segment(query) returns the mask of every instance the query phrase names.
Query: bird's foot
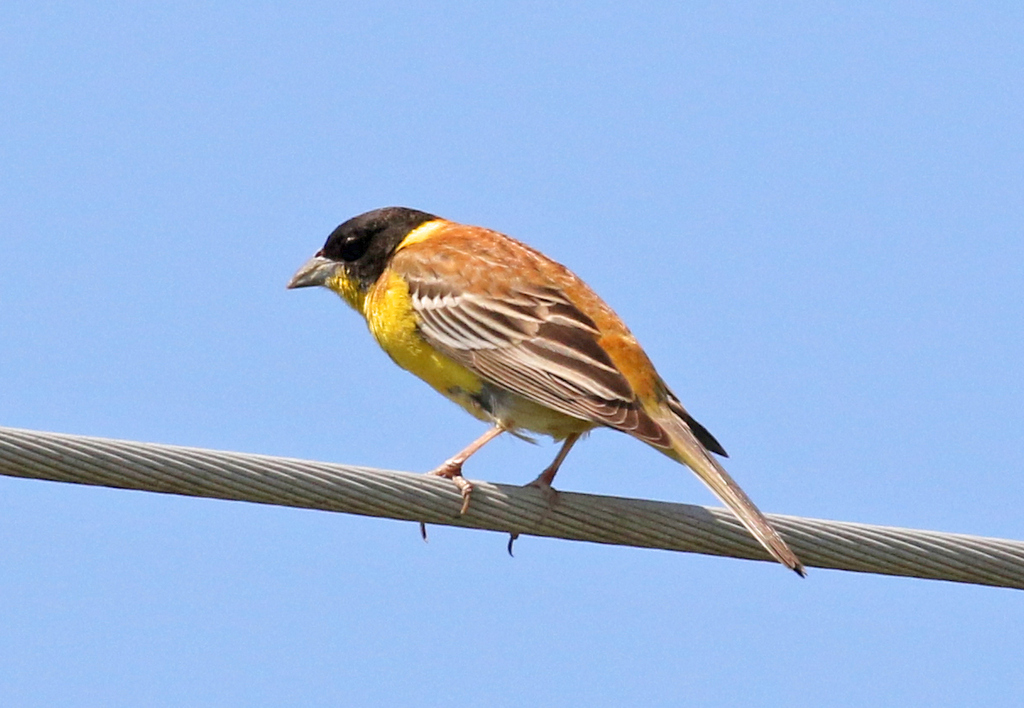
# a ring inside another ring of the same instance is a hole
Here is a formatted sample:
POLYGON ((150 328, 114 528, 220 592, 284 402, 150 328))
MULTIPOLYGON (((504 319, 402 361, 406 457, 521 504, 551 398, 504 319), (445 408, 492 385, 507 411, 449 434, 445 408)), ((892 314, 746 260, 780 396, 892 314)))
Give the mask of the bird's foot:
POLYGON ((460 515, 464 515, 468 511, 472 492, 474 488, 473 484, 462 476, 462 463, 458 461, 449 460, 426 474, 451 479, 459 490, 463 498, 463 503, 460 510, 460 515))
MULTIPOLYGON (((462 461, 455 459, 450 459, 443 464, 426 474, 432 476, 438 476, 452 480, 462 495, 463 501, 460 511, 460 515, 464 515, 468 511, 472 492, 474 488, 473 484, 462 476, 462 461)), ((420 521, 420 530, 422 539, 427 542, 426 524, 420 521)))
MULTIPOLYGON (((546 508, 537 522, 538 525, 542 524, 550 515, 560 500, 560 493, 550 485, 557 471, 557 467, 553 469, 549 467, 534 480, 523 486, 535 488, 540 490, 546 502, 546 508)), ((513 545, 519 536, 519 532, 512 532, 510 536, 507 547, 509 555, 513 556, 513 545)))
POLYGON ((540 474, 536 479, 524 486, 540 489, 548 505, 548 513, 559 503, 559 492, 551 485, 557 469, 553 471, 549 468, 540 474))

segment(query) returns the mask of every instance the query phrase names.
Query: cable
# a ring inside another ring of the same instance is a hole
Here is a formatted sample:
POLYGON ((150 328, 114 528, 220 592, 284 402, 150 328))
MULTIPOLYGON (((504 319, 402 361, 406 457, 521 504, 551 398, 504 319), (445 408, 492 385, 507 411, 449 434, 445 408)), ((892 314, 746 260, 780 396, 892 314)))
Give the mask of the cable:
MULTIPOLYGON (((468 512, 460 517, 461 495, 450 481, 425 475, 279 457, 97 438, 0 427, 0 475, 281 505, 572 540, 690 552, 758 560, 771 560, 759 545, 727 510, 673 503, 562 492, 552 507, 538 489, 474 481, 473 501, 468 512)), ((806 566, 944 580, 1024 589, 1024 542, 983 537, 779 515, 767 515, 806 566)))

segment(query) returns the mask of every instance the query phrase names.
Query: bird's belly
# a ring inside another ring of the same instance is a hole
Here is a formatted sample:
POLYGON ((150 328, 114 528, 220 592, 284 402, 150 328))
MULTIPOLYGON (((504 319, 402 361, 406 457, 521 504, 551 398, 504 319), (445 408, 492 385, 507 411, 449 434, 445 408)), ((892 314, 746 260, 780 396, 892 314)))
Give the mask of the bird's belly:
POLYGON ((504 425, 511 429, 523 429, 558 439, 563 439, 573 434, 583 433, 597 427, 593 422, 566 415, 507 390, 485 382, 477 398, 495 421, 504 425))

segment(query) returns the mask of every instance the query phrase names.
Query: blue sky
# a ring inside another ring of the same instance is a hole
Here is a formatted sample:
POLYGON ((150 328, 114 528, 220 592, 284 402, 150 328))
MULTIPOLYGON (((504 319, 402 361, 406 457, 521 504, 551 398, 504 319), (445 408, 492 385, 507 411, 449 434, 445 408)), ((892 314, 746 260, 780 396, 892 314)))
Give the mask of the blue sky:
MULTIPOLYGON (((730 450, 729 468, 765 511, 1014 538, 1024 538, 1024 297, 1024 11, 1019 3, 720 4, 366 3, 337 4, 31 3, 14 0, 0 6, 0 421, 2 425, 427 471, 479 434, 482 426, 387 360, 354 313, 327 291, 285 291, 287 279, 341 220, 377 206, 403 204, 516 235, 573 268, 618 310, 686 405, 730 450)), ((0 705, 490 705, 1021 705, 1024 597, 1017 591, 814 570, 805 581, 770 564, 522 537, 511 560, 501 535, 436 527, 425 545, 413 524, 288 509, 0 478, 0 705)), ((626 436, 602 430, 574 450, 557 481, 567 490, 716 504, 689 472, 626 436)), ((525 484, 556 451, 510 439, 493 443, 466 467, 469 477, 525 484)))

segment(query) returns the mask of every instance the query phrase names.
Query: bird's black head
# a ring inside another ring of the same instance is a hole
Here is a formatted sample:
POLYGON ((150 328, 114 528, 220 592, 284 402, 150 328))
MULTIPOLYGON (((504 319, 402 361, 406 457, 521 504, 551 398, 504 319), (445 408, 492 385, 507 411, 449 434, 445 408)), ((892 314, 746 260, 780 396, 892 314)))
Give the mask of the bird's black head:
POLYGON ((347 276, 357 281, 364 291, 374 283, 383 271, 396 248, 410 232, 424 223, 438 219, 435 215, 403 207, 388 207, 370 211, 352 218, 338 226, 330 235, 319 255, 332 261, 343 263, 347 276))
POLYGON ((440 218, 421 211, 400 207, 388 207, 367 212, 342 223, 333 231, 320 251, 297 271, 289 283, 288 288, 324 286, 336 291, 355 307, 360 310, 363 297, 382 274, 399 244, 417 227, 440 218))

